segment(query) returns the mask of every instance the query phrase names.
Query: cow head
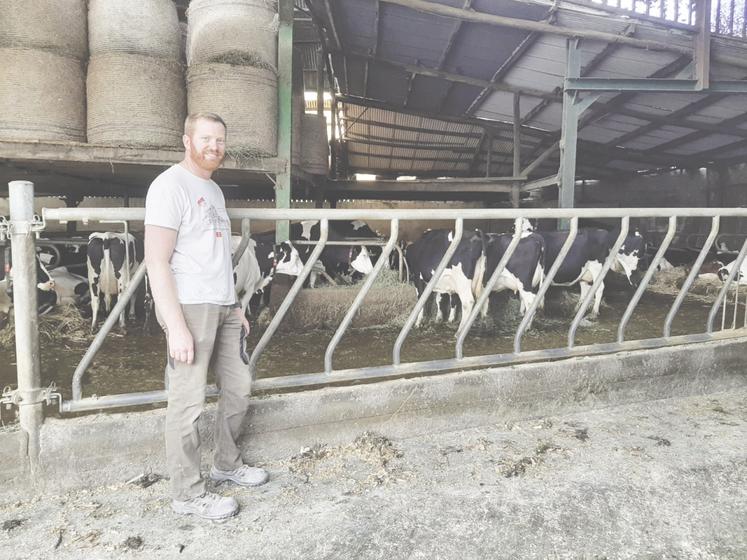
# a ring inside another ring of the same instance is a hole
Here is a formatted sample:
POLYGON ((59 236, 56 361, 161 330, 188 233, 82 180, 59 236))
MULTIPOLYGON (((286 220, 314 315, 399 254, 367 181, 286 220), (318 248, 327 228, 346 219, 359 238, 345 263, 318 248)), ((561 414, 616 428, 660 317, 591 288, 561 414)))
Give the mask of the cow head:
POLYGON ((626 276, 631 284, 633 283, 631 279, 633 273, 638 269, 639 263, 645 252, 646 246, 644 239, 637 230, 632 235, 628 235, 619 250, 617 257, 613 263, 613 269, 617 272, 622 271, 626 276))
MULTIPOLYGON (((733 261, 727 265, 723 265, 717 272, 718 278, 723 282, 725 282, 735 265, 735 261, 733 261)), ((736 274, 735 279, 738 283, 744 278, 743 272, 744 268, 740 267, 736 274)))
POLYGON ((288 241, 274 246, 273 251, 267 256, 274 261, 275 272, 294 276, 298 276, 301 272, 304 265, 298 252, 294 246, 288 241))
POLYGON ((373 269, 373 267, 369 252, 366 246, 355 246, 351 248, 351 256, 350 265, 354 271, 361 273, 359 274, 368 275, 373 269))

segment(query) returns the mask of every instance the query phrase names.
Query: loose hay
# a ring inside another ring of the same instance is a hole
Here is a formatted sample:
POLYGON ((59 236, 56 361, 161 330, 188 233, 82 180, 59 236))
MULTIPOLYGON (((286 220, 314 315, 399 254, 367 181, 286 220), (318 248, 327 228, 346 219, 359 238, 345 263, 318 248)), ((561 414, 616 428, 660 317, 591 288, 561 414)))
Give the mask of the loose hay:
POLYGON ((81 62, 74 58, 66 57, 40 50, 0 48, 0 136, 5 140, 85 141, 86 116, 85 111, 85 76, 81 62))
MULTIPOLYGON (((45 340, 50 342, 69 343, 80 343, 87 342, 91 339, 90 330, 90 322, 81 316, 80 311, 72 305, 56 306, 53 311, 39 317, 39 337, 41 341, 45 340)), ((8 324, 0 332, 0 347, 11 348, 15 343, 13 319, 9 318, 8 324)))
MULTIPOLYGON (((677 295, 680 291, 691 269, 689 267, 681 266, 655 273, 647 288, 647 290, 667 295, 677 295)), ((706 302, 712 302, 717 296, 723 286, 723 282, 714 275, 696 277, 688 292, 688 296, 706 302)), ((732 294, 736 291, 736 284, 734 281, 730 287, 729 293, 732 294)), ((739 286, 740 294, 745 293, 747 290, 744 286, 739 286)))
POLYGON ((114 53, 136 54, 167 59, 177 61, 181 58, 180 31, 177 10, 173 0, 95 0, 89 0, 88 22, 89 26, 89 47, 91 56, 114 53))
MULTIPOLYGON (((315 328, 337 329, 342 320, 360 289, 360 284, 346 286, 324 287, 301 290, 281 325, 281 330, 303 330, 315 328)), ((367 295, 362 305, 351 324, 353 328, 392 325, 402 325, 416 302, 414 287, 392 280, 390 276, 386 276, 381 284, 375 283, 367 295)))
POLYGON ((307 484, 315 480, 346 480, 353 483, 353 491, 359 491, 368 487, 377 486, 396 480, 401 474, 396 466, 392 464, 394 460, 402 457, 403 453, 385 436, 372 432, 364 432, 350 444, 333 447, 318 443, 313 446, 304 448, 286 463, 289 472, 299 477, 307 484))
POLYGON ((185 112, 185 97, 182 68, 179 62, 131 54, 116 53, 92 57, 89 63, 87 88, 88 102, 88 141, 92 143, 114 145, 168 147, 180 146, 185 112))

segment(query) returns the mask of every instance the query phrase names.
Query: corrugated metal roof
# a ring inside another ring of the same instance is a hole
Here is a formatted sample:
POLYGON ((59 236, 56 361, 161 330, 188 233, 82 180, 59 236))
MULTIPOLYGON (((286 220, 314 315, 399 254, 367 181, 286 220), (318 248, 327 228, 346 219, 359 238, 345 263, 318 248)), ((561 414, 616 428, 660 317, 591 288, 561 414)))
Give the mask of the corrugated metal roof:
MULTIPOLYGON (((382 157, 366 158, 351 155, 348 160, 352 170, 364 172, 366 167, 397 170, 407 167, 403 158, 412 157, 410 169, 459 169, 479 175, 484 172, 485 149, 483 123, 507 130, 506 139, 493 144, 495 172, 511 174, 510 124, 513 119, 513 92, 494 91, 482 96, 483 87, 411 73, 400 65, 418 66, 487 81, 500 69, 500 84, 557 95, 562 88, 566 67, 567 38, 545 34, 531 35, 522 30, 468 22, 422 13, 385 2, 351 0, 329 3, 343 52, 332 53, 333 68, 343 95, 358 96, 361 102, 344 102, 343 140, 382 152, 380 143, 392 146, 386 165, 382 157), (430 148, 446 145, 464 146, 464 151, 413 149, 411 143, 430 148), (448 117, 482 119, 462 124, 448 121, 448 117), (502 68, 515 51, 521 53, 508 68, 502 68), (479 98, 470 114, 464 113, 479 98), (377 107, 362 107, 367 102, 377 107)), ((723 146, 725 155, 747 154, 747 148, 732 149, 731 144, 744 140, 747 122, 736 121, 731 127, 737 134, 707 128, 744 115, 744 96, 656 93, 603 93, 591 109, 588 121, 580 129, 579 158, 593 143, 597 151, 620 145, 613 159, 594 156, 585 158, 583 163, 602 168, 647 170, 670 158, 673 164, 723 146)), ((641 49, 594 40, 580 42, 582 68, 588 76, 604 78, 642 78, 652 76, 690 79, 692 71, 679 53, 641 49)), ((686 30, 604 12, 594 8, 561 3, 555 13, 557 25, 579 29, 590 29, 683 46, 692 46, 692 35, 686 30)), ((522 136, 522 155, 525 160, 542 150, 538 133, 544 133, 544 147, 557 140, 561 127, 562 99, 549 100, 523 93, 519 110, 528 128, 522 136)), ((475 11, 539 21, 549 16, 550 5, 509 0, 473 0, 470 7, 475 11)), ((737 40, 714 39, 712 50, 747 59, 747 43, 737 40)), ((711 68, 711 79, 747 79, 747 70, 714 62, 711 68)), ((323 0, 308 0, 311 9, 330 27, 323 0)), ((433 0, 462 9, 464 0, 433 0)), ((558 161, 555 155, 539 172, 558 161)))

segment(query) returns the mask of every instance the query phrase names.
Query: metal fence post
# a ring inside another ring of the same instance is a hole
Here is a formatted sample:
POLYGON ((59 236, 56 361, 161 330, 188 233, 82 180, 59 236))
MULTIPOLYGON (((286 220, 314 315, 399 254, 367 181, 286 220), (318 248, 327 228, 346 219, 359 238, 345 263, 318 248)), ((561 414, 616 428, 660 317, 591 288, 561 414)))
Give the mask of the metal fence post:
POLYGON ((12 257, 15 339, 18 389, 20 399, 19 403, 20 439, 20 454, 23 461, 27 461, 30 474, 34 476, 38 470, 39 452, 39 439, 43 415, 41 392, 40 359, 38 331, 37 297, 36 248, 32 224, 34 220, 34 184, 27 181, 11 181, 9 185, 10 219, 10 233, 12 257))

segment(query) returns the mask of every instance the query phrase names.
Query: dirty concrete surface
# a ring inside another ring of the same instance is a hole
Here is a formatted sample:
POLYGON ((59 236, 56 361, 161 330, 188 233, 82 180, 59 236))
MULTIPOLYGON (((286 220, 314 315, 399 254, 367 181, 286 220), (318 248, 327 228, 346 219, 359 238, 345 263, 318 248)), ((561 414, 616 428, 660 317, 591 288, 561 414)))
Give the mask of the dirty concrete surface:
POLYGON ((724 393, 639 403, 584 412, 397 440, 388 439, 386 422, 376 433, 363 433, 345 445, 333 446, 314 440, 292 457, 263 465, 271 472, 272 481, 259 489, 243 489, 223 484, 216 490, 236 497, 243 511, 223 524, 174 515, 168 507, 168 482, 132 464, 132 482, 114 479, 108 486, 61 493, 36 493, 5 487, 0 495, 0 558, 15 559, 201 558, 304 559, 562 558, 615 559, 620 558, 747 559, 747 388, 724 393))

